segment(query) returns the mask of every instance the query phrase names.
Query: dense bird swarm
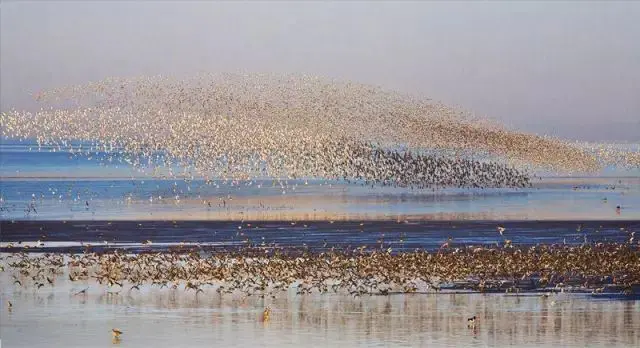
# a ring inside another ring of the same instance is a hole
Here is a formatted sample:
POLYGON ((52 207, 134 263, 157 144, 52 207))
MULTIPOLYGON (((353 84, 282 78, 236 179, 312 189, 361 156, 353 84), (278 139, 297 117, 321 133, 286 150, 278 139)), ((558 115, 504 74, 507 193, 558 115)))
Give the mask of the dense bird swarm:
POLYGON ((101 82, 40 93, 35 98, 52 106, 35 113, 14 111, 2 114, 3 135, 22 138, 35 137, 39 142, 68 148, 73 140, 92 141, 101 148, 120 148, 122 152, 136 155, 138 165, 161 154, 165 165, 181 165, 197 176, 245 179, 260 177, 289 178, 312 177, 353 180, 404 187, 452 186, 457 187, 524 187, 530 182, 523 170, 515 169, 514 164, 526 163, 534 166, 566 171, 594 171, 602 165, 594 153, 555 139, 509 131, 486 121, 478 120, 446 106, 359 84, 338 82, 305 76, 246 75, 223 74, 199 76, 185 80, 158 77, 131 79, 109 79, 101 82), (487 153, 507 160, 502 162, 490 162, 483 158, 487 153))
POLYGON ((189 290, 196 292, 213 291, 221 293, 267 296, 275 296, 293 288, 298 294, 335 292, 355 295, 374 294, 384 295, 396 292, 437 291, 456 283, 458 287, 482 291, 516 291, 555 287, 559 289, 574 288, 596 292, 609 291, 630 292, 640 284, 640 253, 635 245, 629 244, 602 244, 573 247, 558 245, 519 248, 508 244, 501 248, 470 247, 461 249, 445 248, 433 253, 418 251, 411 253, 394 254, 389 250, 368 251, 362 248, 321 253, 310 253, 303 249, 291 250, 249 248, 233 252, 217 252, 209 257, 198 252, 185 250, 168 253, 148 253, 133 255, 124 255, 119 253, 49 254, 39 256, 17 253, 7 256, 4 262, 14 273, 14 285, 37 288, 53 285, 57 275, 63 275, 66 269, 69 280, 84 282, 92 278, 113 289, 139 289, 143 285, 189 290))

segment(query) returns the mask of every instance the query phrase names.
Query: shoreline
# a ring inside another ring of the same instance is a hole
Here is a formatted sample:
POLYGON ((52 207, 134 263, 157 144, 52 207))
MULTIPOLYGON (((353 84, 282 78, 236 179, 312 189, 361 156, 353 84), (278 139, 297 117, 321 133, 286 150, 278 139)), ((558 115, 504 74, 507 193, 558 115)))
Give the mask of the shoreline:
POLYGON ((640 220, 604 220, 594 221, 574 220, 552 221, 418 221, 310 221, 210 221, 142 221, 138 220, 118 221, 10 221, 2 220, 0 224, 2 232, 0 247, 1 251, 58 252, 82 252, 88 250, 99 252, 118 250, 135 253, 156 252, 168 252, 176 248, 189 248, 193 250, 216 251, 233 250, 248 246, 290 249, 305 246, 309 251, 324 252, 333 248, 340 249, 367 246, 371 250, 392 248, 393 253, 418 250, 436 251, 446 242, 453 248, 465 248, 471 246, 491 247, 504 244, 507 239, 514 248, 549 244, 574 246, 602 243, 625 243, 630 239, 632 231, 640 231, 640 220), (499 227, 505 230, 499 234, 499 227))

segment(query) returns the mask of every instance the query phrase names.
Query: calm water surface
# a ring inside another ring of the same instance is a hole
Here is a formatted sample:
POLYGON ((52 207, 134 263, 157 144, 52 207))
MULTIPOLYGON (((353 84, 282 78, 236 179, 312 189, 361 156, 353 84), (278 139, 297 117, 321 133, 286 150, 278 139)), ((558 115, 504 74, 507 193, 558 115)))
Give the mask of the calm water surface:
MULTIPOLYGON (((624 177, 548 178, 534 180, 533 187, 525 189, 454 189, 420 190, 374 187, 332 181, 310 180, 288 180, 282 181, 262 180, 246 181, 161 179, 159 175, 168 174, 167 170, 150 165, 143 170, 134 169, 123 155, 102 152, 80 155, 51 148, 43 148, 38 152, 36 145, 25 143, 0 143, 0 215, 4 219, 39 220, 105 220, 109 219, 130 220, 327 220, 334 219, 361 220, 384 219, 471 220, 585 220, 640 219, 640 171, 612 172, 607 175, 624 175, 624 177)), ((174 173, 181 174, 177 168, 174 173)))
MULTIPOLYGON (((557 294, 546 298, 534 295, 509 296, 502 294, 416 294, 354 298, 344 295, 296 295, 294 290, 271 299, 227 295, 221 296, 212 290, 197 295, 179 290, 143 288, 141 292, 123 290, 118 294, 108 294, 105 288, 93 283, 70 284, 61 277, 53 287, 42 288, 38 291, 16 286, 3 286, 1 296, 3 304, 0 329, 3 347, 88 347, 113 345, 110 330, 115 327, 124 331, 119 346, 192 347, 208 346, 269 347, 298 346, 315 346, 372 347, 376 346, 447 347, 524 346, 555 347, 637 347, 640 343, 640 301, 605 300, 595 299, 586 294, 557 294), (271 320, 265 324, 259 320, 261 312, 268 305, 273 308, 271 320), (473 315, 479 317, 476 329, 467 328, 466 318, 473 315), (89 288, 87 295, 74 295, 80 288, 89 288), (5 304, 8 299, 14 304, 10 312, 5 304)), ((5 271, 2 281, 5 285, 9 279, 5 271)))

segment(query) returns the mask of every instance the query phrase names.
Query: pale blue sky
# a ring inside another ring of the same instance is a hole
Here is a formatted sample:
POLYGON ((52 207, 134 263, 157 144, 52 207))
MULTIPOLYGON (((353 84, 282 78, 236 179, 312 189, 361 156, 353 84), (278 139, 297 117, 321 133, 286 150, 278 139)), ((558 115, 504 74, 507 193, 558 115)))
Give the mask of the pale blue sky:
POLYGON ((368 2, 338 3, 333 2, 283 3, 258 2, 240 3, 221 2, 81 1, 60 2, 46 1, 3 1, 0 6, 0 100, 2 109, 30 107, 29 91, 117 76, 172 73, 185 74, 207 71, 303 72, 373 84, 435 99, 495 118, 521 130, 587 140, 613 140, 640 141, 640 2, 514 2, 452 3, 420 2, 398 3, 368 2))

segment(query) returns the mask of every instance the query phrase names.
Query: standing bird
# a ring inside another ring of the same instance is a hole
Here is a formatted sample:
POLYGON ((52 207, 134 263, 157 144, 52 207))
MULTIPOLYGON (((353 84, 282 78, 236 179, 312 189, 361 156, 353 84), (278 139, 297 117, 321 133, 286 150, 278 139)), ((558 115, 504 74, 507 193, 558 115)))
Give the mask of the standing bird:
POLYGON ((449 247, 452 240, 453 240, 452 237, 448 237, 447 241, 440 246, 439 253, 440 251, 441 250, 449 247))
POLYGON ((119 339, 121 334, 123 333, 122 331, 116 328, 113 328, 112 330, 112 334, 114 339, 119 339))
POLYGON ((265 308, 262 314, 262 321, 265 322, 269 321, 270 317, 271 308, 269 306, 265 308))
POLYGON ((467 326, 470 328, 475 328, 476 326, 476 317, 474 314, 474 316, 467 319, 467 326))

